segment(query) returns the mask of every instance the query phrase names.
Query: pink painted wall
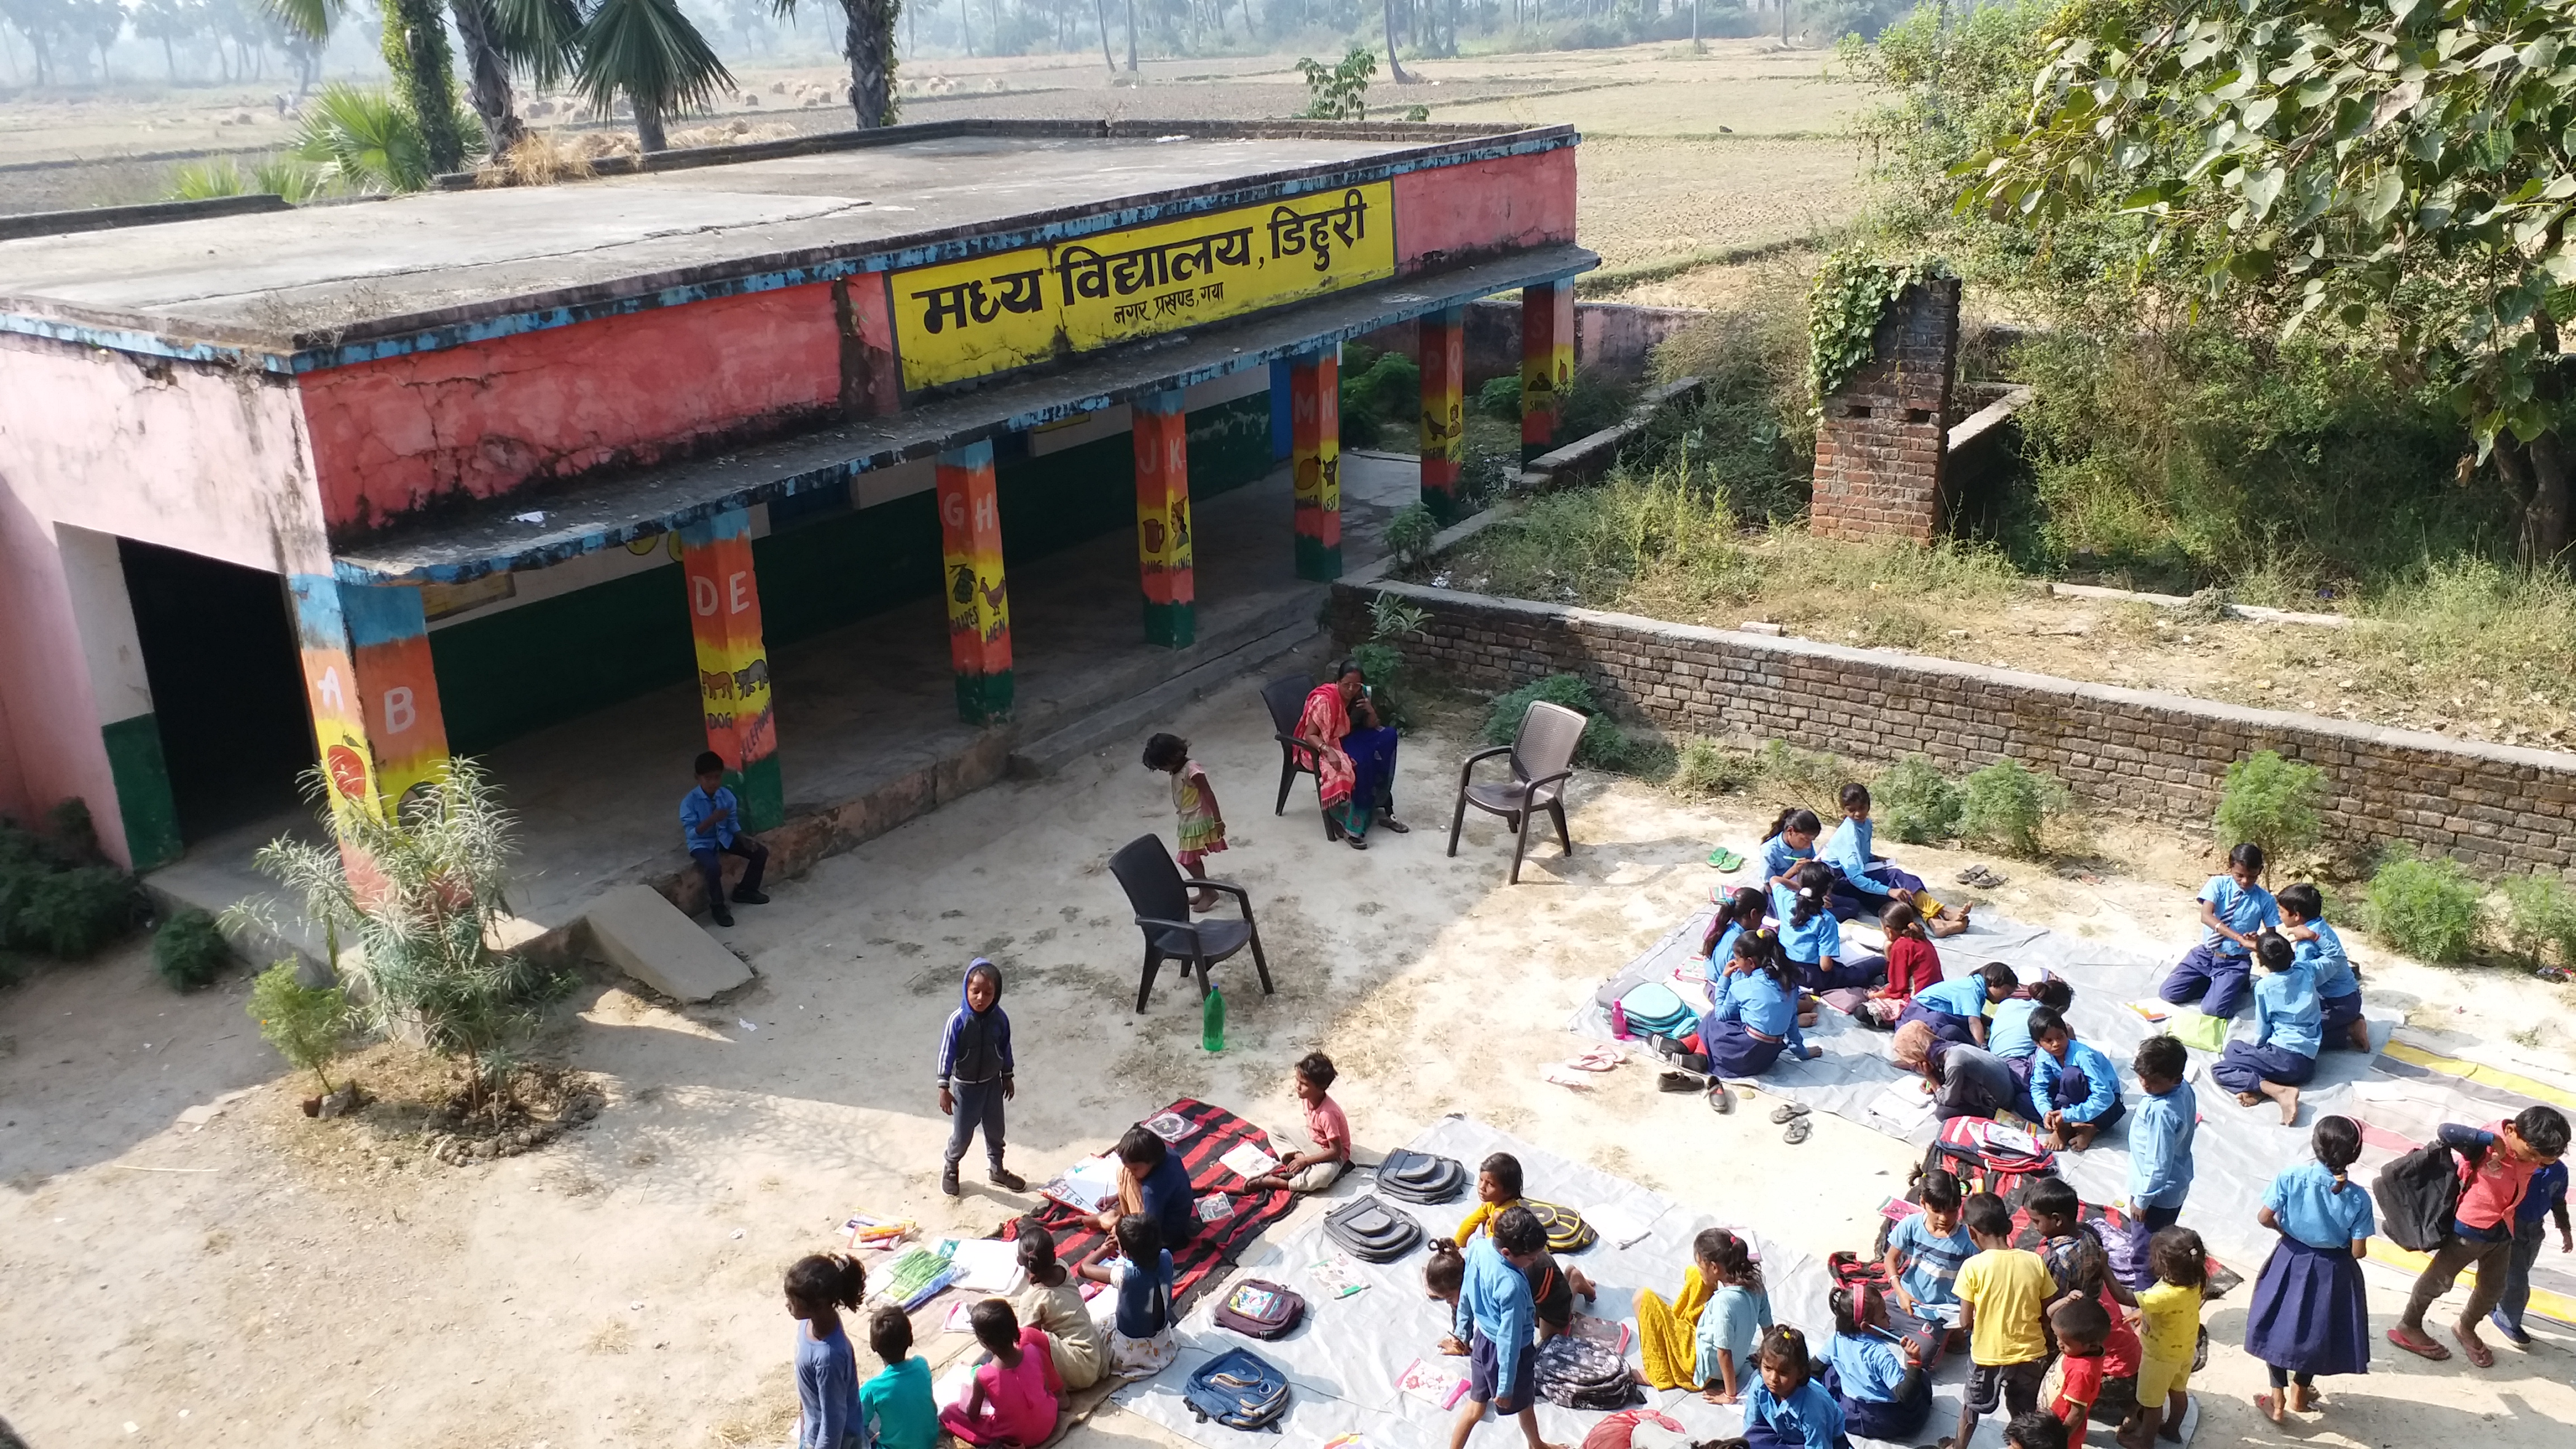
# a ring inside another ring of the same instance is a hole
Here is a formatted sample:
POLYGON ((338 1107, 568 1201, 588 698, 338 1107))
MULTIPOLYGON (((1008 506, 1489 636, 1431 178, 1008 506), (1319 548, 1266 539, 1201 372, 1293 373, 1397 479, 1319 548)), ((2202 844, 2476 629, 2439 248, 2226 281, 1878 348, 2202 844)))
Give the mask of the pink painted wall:
POLYGON ((1440 262, 1575 240, 1577 180, 1575 147, 1412 172, 1393 179, 1400 273, 1411 273, 1440 262))
POLYGON ((121 863, 130 861, 101 732, 102 721, 56 533, 58 523, 146 541, 279 573, 327 567, 328 556, 298 407, 291 385, 265 376, 149 360, 33 339, 0 336, 0 707, 9 738, 0 751, 0 803, 33 814, 73 795, 88 802, 105 851, 121 863))
POLYGON ((829 283, 691 303, 305 375, 301 387, 328 527, 368 528, 459 491, 481 498, 504 494, 527 482, 614 464, 644 466, 702 437, 838 406, 841 396, 841 339, 829 283))

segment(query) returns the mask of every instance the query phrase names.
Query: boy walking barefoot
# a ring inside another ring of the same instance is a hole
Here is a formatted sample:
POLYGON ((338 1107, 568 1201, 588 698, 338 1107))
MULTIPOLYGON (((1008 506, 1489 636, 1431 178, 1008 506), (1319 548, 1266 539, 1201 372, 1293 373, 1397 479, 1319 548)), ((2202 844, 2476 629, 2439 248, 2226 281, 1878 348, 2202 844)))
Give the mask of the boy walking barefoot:
POLYGON ((1004 1103, 1016 1093, 1009 1018, 999 1005, 1002 975, 990 960, 977 956, 969 965, 961 990, 961 1003, 946 1025, 937 1064, 940 1108, 953 1121, 941 1179, 941 1191, 952 1198, 959 1194, 958 1168, 979 1126, 984 1134, 990 1181, 1014 1193, 1025 1190, 1025 1180, 1005 1167, 1004 1103))
POLYGON ((1247 1190, 1313 1193, 1329 1188, 1349 1165, 1351 1146, 1350 1130, 1345 1113, 1328 1095, 1338 1072, 1329 1058, 1320 1052, 1312 1052, 1297 1062, 1292 1075, 1295 1092, 1305 1111, 1305 1131, 1313 1145, 1310 1149, 1289 1154, 1273 1172, 1247 1181, 1247 1190))
POLYGON ((2494 1354, 2478 1334, 2478 1326, 2497 1305, 2506 1287, 2518 1208, 2536 1171, 2561 1159, 2569 1142, 2569 1123, 2555 1108, 2538 1104, 2485 1130, 2446 1122, 2439 1127, 2439 1139, 2464 1158, 2463 1184, 2450 1231, 2417 1281, 2401 1321, 2386 1333, 2389 1343, 2431 1361, 2447 1360, 2450 1352, 2425 1334, 2422 1323, 2433 1302, 2448 1292, 2463 1270, 2475 1269, 2476 1280, 2453 1334, 2473 1364, 2482 1369, 2493 1367, 2494 1354))
MULTIPOLYGON (((1176 863, 1194 880, 1205 880, 1204 857, 1227 850, 1225 826, 1217 800, 1201 765, 1189 756, 1188 742, 1165 732, 1150 737, 1143 751, 1142 763, 1148 768, 1168 774, 1177 821, 1176 863)), ((1219 899, 1215 892, 1202 888, 1192 892, 1191 909, 1202 912, 1214 909, 1219 899)))
POLYGON ((731 897, 732 902, 749 905, 767 904, 770 898, 760 890, 768 852, 762 841, 741 832, 738 802, 733 792, 723 784, 724 764, 714 751, 703 751, 693 763, 698 785, 683 798, 680 809, 685 846, 701 872, 712 917, 717 926, 730 927, 734 924, 722 881, 722 856, 730 853, 749 862, 731 897))
POLYGON ((1469 1393, 1453 1426, 1449 1449, 1463 1449, 1490 1404, 1496 1414, 1517 1416, 1527 1449, 1565 1449, 1542 1440, 1535 1417, 1534 1305, 1525 1271, 1545 1252, 1545 1231, 1534 1214, 1517 1204, 1496 1215, 1490 1236, 1478 1236, 1467 1244, 1459 1302, 1459 1326, 1468 1343, 1471 1372, 1469 1393))
POLYGON ((1999 1196, 1978 1192, 1967 1198, 1962 1218, 1980 1251, 1960 1269, 1956 1287, 1970 1339, 1973 1368, 1952 1446, 1967 1446, 1980 1414, 2003 1411, 2016 1416, 2036 1409, 2049 1352, 2041 1315, 2055 1292, 2055 1283, 2040 1255, 2012 1247, 2012 1215, 1999 1196))

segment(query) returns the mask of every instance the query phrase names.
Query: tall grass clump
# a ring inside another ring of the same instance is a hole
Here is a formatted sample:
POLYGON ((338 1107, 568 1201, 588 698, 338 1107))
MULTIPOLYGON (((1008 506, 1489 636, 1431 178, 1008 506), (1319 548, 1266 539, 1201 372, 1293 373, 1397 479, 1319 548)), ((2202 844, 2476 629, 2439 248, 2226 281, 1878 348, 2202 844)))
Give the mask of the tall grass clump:
POLYGON ((1871 786, 1873 817, 1878 827, 1891 838, 1908 844, 1924 844, 1958 835, 1966 803, 1960 787, 1945 777, 1927 755, 1911 752, 1880 773, 1871 786))
POLYGON ((152 945, 156 973, 175 990, 192 991, 213 983, 231 961, 231 949, 210 912, 192 908, 174 913, 155 933, 152 945))
POLYGON ((1693 737, 1683 742, 1676 754, 1674 769, 1667 783, 1676 792, 1697 798, 1743 790, 1757 775, 1753 763, 1740 753, 1728 750, 1717 741, 1704 737, 1693 737))
POLYGON ((2572 892, 2564 878, 2554 874, 2511 875, 2498 882, 2498 892, 2505 906, 2507 936, 2513 952, 2536 967, 2545 963, 2548 954, 2554 952, 2559 966, 2576 969, 2576 892, 2572 892))
POLYGON ((2475 939, 2484 889, 2459 863, 2446 857, 2424 858, 2401 844, 2388 852, 2368 883, 2366 898, 2371 934, 2394 949, 2432 964, 2464 959, 2475 939))
POLYGON ((1575 751, 1576 764, 1613 771, 1627 769, 1643 751, 1639 742, 1632 741, 1598 703, 1587 682, 1574 674, 1557 674, 1544 677, 1494 698, 1481 733, 1488 744, 1512 744, 1531 703, 1543 701, 1575 710, 1589 717, 1575 751))
POLYGON ((2006 757, 1967 776, 1962 783, 1961 835, 2021 858, 2038 858, 2043 852, 2041 835, 2050 817, 2065 809, 2070 800, 2064 786, 2052 776, 2030 770, 2015 758, 2006 757))

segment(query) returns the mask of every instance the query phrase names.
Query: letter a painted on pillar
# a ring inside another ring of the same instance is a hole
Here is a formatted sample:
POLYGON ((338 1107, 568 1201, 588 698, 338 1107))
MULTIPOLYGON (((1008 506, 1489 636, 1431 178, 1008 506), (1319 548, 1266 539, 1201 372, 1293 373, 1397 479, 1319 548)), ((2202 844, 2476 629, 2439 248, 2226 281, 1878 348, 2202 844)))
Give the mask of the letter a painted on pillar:
POLYGON ((681 529, 682 560, 707 746, 724 761, 729 783, 738 795, 745 825, 758 832, 783 823, 784 809, 770 666, 766 654, 747 509, 729 509, 681 529))
POLYGON ((944 587, 960 718, 979 725, 1008 717, 1014 694, 1012 650, 993 450, 990 441, 980 441, 939 455, 936 464, 936 502, 941 523, 944 587))
POLYGON ((1339 477, 1338 349, 1293 358, 1291 373, 1293 501, 1296 577, 1328 582, 1341 576, 1341 489, 1339 477))
POLYGON ((1574 374, 1574 296, 1570 281, 1524 288, 1522 306, 1522 461, 1526 464, 1553 449, 1563 394, 1571 385, 1574 374))
POLYGON ((1421 501, 1442 523, 1457 517, 1464 450, 1464 308, 1452 308, 1420 318, 1418 338, 1421 414, 1419 444, 1421 501))
POLYGON ((1187 462, 1187 420, 1182 391, 1169 391, 1136 400, 1132 407, 1139 557, 1146 641, 1172 649, 1190 646, 1195 640, 1194 578, 1187 462))
POLYGON ((449 754, 420 593, 416 588, 343 585, 325 574, 290 577, 299 648, 320 762, 333 809, 358 809, 380 819, 416 788, 440 777, 449 754))

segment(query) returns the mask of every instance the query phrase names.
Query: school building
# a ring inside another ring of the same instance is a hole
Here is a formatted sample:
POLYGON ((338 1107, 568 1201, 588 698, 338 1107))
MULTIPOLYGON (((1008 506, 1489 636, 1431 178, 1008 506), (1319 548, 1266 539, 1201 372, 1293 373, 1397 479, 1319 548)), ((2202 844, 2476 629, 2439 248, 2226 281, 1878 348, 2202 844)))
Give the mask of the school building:
POLYGON ((562 912, 618 880, 683 874, 675 807, 698 749, 724 757, 755 829, 814 832, 817 851, 881 830, 847 805, 913 769, 929 802, 990 778, 1015 724, 1169 677, 1295 619, 1344 568, 1345 510, 1454 502, 1463 414, 1462 307, 1497 294, 1521 299, 1525 448, 1544 448, 1573 355, 1571 279, 1598 261, 1575 244, 1576 134, 1439 125, 954 122, 667 155, 645 170, 546 187, 449 190, 367 202, 15 227, 0 248, 0 809, 25 819, 77 795, 117 860, 231 891, 253 846, 311 813, 295 783, 318 760, 334 808, 387 810, 453 752, 485 759, 526 827, 533 894, 562 912), (1423 361, 1421 458, 1359 492, 1337 442, 1339 344, 1401 325, 1423 361))

